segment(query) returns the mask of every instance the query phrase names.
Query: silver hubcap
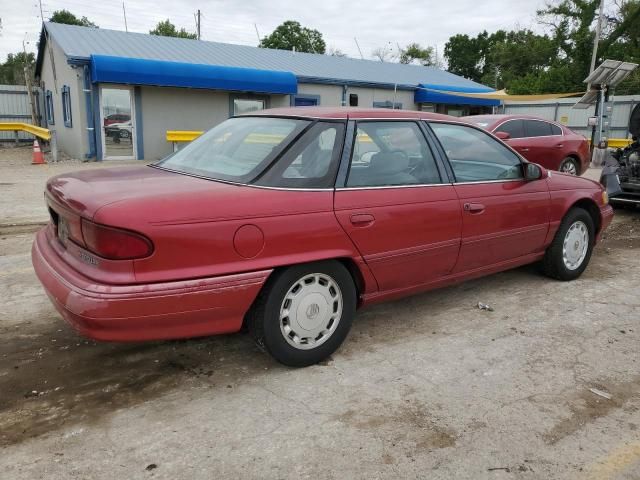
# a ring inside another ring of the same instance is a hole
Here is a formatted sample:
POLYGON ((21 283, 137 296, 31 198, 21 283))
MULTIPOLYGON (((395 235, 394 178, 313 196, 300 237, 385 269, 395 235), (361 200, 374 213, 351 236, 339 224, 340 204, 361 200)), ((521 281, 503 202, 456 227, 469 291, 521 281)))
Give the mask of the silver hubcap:
POLYGON ((571 174, 572 175, 577 175, 577 170, 575 165, 573 161, 567 160, 562 164, 561 169, 562 172, 571 174))
POLYGON ((575 270, 581 266, 586 256, 589 243, 589 235, 587 227, 583 221, 576 221, 571 225, 566 234, 563 244, 563 261, 567 269, 571 270, 575 270))
POLYGON ((335 331, 340 321, 343 307, 342 294, 338 285, 332 277, 321 273, 315 273, 304 276, 294 283, 285 296, 280 309, 280 327, 285 340, 292 346, 298 349, 307 350, 315 348, 327 341, 335 331))

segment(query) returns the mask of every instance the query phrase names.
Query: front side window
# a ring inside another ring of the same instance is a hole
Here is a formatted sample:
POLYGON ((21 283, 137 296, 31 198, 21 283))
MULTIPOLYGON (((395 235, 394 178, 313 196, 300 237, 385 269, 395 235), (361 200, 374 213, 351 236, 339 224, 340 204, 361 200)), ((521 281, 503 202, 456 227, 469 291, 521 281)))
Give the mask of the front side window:
POLYGON ((415 122, 395 122, 373 121, 358 123, 351 163, 347 181, 347 187, 401 186, 408 185, 433 184, 441 183, 441 178, 432 153, 421 130, 415 122))
POLYGON ((178 151, 156 164, 157 166, 180 172, 216 179, 244 183, 250 183, 259 176, 270 164, 273 160, 310 122, 305 120, 263 117, 240 117, 230 119, 218 125, 178 151))
POLYGON ((457 182, 463 182, 486 181, 516 179, 523 178, 522 162, 518 156, 505 146, 486 133, 470 126, 434 122, 429 124, 436 135, 446 153, 455 175, 457 182))
POLYGON ((254 183, 265 186, 296 188, 329 188, 334 186, 344 132, 344 123, 317 122, 302 135, 293 145, 254 183))
POLYGON ((552 135, 551 124, 547 122, 535 120, 524 120, 526 135, 528 137, 533 137, 548 136, 552 135))
POLYGON ((494 132, 503 132, 509 134, 509 138, 513 139, 525 137, 524 125, 522 120, 509 120, 498 127, 494 132))

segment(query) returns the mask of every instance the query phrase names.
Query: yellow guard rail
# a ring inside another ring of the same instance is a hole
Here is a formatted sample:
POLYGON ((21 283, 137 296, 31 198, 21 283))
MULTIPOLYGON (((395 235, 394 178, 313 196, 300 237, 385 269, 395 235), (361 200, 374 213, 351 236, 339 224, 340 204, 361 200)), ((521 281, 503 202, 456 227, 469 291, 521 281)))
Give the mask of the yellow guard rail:
POLYGON ((19 122, 0 122, 0 131, 13 131, 17 133, 19 131, 23 131, 31 134, 44 140, 49 141, 51 140, 51 133, 48 129, 36 126, 31 124, 19 122))

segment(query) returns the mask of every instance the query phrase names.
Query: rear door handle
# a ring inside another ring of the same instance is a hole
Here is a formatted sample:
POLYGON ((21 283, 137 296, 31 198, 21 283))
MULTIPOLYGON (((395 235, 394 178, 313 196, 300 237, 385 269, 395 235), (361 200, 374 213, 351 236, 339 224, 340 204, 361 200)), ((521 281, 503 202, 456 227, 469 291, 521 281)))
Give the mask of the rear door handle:
POLYGON ((563 144, 559 144, 554 147, 560 149, 564 147, 564 146, 563 144))
POLYGON ((375 217, 370 214, 352 214, 350 218, 352 225, 360 227, 369 226, 375 222, 375 217))
POLYGON ((465 203, 463 206, 464 210, 469 212, 473 214, 478 214, 484 212, 485 208, 485 205, 478 203, 465 203))

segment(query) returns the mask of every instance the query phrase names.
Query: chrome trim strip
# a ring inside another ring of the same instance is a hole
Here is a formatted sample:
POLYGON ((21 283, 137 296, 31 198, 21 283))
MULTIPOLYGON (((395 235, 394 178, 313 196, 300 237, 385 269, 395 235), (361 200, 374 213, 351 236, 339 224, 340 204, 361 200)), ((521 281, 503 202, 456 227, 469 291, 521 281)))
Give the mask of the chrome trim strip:
POLYGON ((454 182, 453 185, 479 184, 488 183, 508 183, 519 182, 523 182, 527 181, 523 178, 518 178, 520 179, 515 179, 493 180, 482 180, 476 181, 458 182, 454 182))
POLYGON ((640 199, 638 200, 632 200, 634 199, 621 198, 613 197, 609 199, 610 204, 613 200, 613 202, 620 202, 633 203, 637 204, 640 203, 640 199))
POLYGON ((453 184, 451 183, 440 183, 436 184, 425 184, 403 185, 396 185, 374 186, 350 187, 340 187, 335 189, 336 191, 355 190, 372 190, 387 189, 410 188, 430 187, 453 186, 453 184))

